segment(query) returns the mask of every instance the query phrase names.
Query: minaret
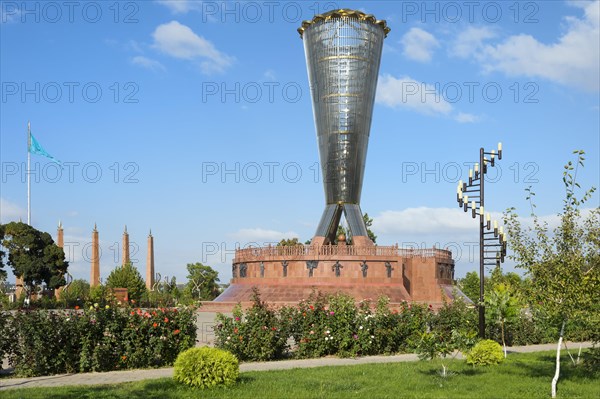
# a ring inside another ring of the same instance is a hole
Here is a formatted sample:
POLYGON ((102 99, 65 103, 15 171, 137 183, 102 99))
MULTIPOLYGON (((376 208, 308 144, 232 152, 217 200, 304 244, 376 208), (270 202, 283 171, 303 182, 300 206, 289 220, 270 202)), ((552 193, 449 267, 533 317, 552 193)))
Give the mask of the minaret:
POLYGON ((60 220, 58 225, 57 232, 57 246, 61 248, 64 248, 64 232, 61 221, 60 220))
MULTIPOLYGON (((57 246, 60 248, 64 248, 64 233, 61 221, 59 221, 57 231, 57 246)), ((60 287, 56 288, 54 293, 56 298, 59 298, 61 293, 63 289, 63 287, 60 287)))
POLYGON ((148 238, 147 247, 147 252, 146 275, 146 286, 149 291, 152 290, 154 283, 154 254, 153 241, 153 237, 150 230, 148 238))
POLYGON ((96 225, 95 223, 94 229, 92 233, 92 247, 91 266, 91 270, 90 287, 98 286, 100 282, 100 267, 99 244, 99 237, 96 225))
POLYGON ((22 294, 24 290, 23 285, 23 279, 19 277, 16 277, 15 286, 15 295, 17 300, 19 299, 22 294))
POLYGON ((123 261, 122 265, 124 266, 125 264, 130 263, 129 242, 129 235, 127 231, 127 226, 125 225, 122 241, 123 261))

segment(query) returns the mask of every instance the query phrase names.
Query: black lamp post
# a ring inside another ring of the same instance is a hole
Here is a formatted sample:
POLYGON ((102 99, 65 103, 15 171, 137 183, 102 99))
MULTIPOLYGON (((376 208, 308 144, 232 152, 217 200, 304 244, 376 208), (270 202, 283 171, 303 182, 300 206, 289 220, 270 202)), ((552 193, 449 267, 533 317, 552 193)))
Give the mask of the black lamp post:
MULTIPOLYGON (((506 236, 503 231, 502 227, 498 228, 497 220, 493 222, 493 230, 490 213, 485 214, 484 209, 484 190, 485 176, 490 166, 494 168, 496 153, 494 149, 489 152, 485 152, 484 148, 480 148, 480 152, 479 163, 476 163, 474 169, 469 169, 469 174, 468 183, 459 182, 457 189, 457 201, 460 207, 466 212, 471 208, 472 217, 476 218, 479 214, 480 224, 480 269, 479 273, 480 279, 480 291, 478 308, 479 310, 479 334, 482 339, 485 338, 485 318, 484 295, 484 266, 495 266, 499 267, 504 260, 506 253, 506 236), (481 172, 479 169, 481 164, 481 172)), ((502 144, 498 143, 498 160, 502 160, 502 144)))

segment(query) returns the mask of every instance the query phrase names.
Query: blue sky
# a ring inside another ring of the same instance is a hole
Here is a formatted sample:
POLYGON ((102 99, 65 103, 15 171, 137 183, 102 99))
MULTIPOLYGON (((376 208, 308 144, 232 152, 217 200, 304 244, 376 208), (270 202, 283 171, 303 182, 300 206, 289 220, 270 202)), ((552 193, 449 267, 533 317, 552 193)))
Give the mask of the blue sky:
MULTIPOLYGON (((379 245, 398 244, 405 247, 449 247, 455 253, 458 277, 478 268, 478 224, 455 205, 456 181, 467 176, 481 146, 492 150, 502 141, 505 155, 488 177, 486 208, 498 218, 503 210, 514 205, 522 216, 530 215, 524 189, 530 185, 536 193, 537 212, 552 223, 563 202, 562 169, 576 148, 587 151, 586 168, 578 175, 582 187, 600 186, 599 9, 598 1, 488 2, 221 2, 203 1, 40 2, 2 1, 0 32, 0 98, 1 223, 26 218, 26 125, 30 119, 34 136, 49 153, 63 162, 62 170, 46 158, 33 155, 32 225, 55 235, 58 220, 63 222, 72 276, 89 279, 89 244, 94 223, 98 225, 102 249, 101 274, 104 278, 120 261, 118 249, 125 224, 135 245, 132 256, 143 273, 149 228, 155 237, 156 271, 185 281, 187 263, 202 261, 219 270, 222 282, 229 281, 234 247, 268 243, 287 237, 312 238, 323 209, 324 199, 303 46, 296 29, 315 14, 334 8, 358 8, 387 21, 392 30, 385 41, 367 160, 361 206, 373 219, 379 245)), ((599 206, 597 194, 588 206, 599 206)))

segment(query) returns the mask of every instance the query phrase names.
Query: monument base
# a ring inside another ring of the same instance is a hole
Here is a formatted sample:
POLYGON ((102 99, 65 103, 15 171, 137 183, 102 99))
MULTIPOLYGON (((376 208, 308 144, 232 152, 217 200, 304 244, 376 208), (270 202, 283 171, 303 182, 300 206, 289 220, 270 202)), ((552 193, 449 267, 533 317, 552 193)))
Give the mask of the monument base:
POLYGON ((211 303, 206 301, 203 306, 208 312, 212 308, 231 308, 240 302, 245 308, 251 304, 253 288, 258 288, 262 300, 275 305, 295 304, 308 298, 312 292, 319 291, 325 294, 343 293, 352 296, 357 302, 367 299, 374 301, 381 296, 387 296, 392 304, 407 302, 427 303, 437 308, 443 303, 444 299, 453 300, 455 295, 464 296, 461 292, 453 287, 454 263, 450 251, 437 249, 399 249, 397 245, 388 247, 369 245, 299 245, 241 249, 236 251, 232 267, 233 278, 229 287, 211 303))

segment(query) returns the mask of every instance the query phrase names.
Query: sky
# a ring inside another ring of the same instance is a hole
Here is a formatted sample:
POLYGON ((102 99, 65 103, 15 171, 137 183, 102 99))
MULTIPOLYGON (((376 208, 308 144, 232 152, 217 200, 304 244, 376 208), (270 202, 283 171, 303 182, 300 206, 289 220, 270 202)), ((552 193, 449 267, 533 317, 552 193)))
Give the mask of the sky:
MULTIPOLYGON (((334 8, 356 8, 386 20, 391 30, 384 43, 360 208, 371 216, 378 244, 414 248, 450 248, 454 254, 457 278, 478 269, 478 223, 456 206, 456 186, 478 159, 480 146, 490 151, 503 142, 503 159, 487 174, 486 208, 496 220, 511 206, 524 218, 531 213, 525 190, 529 186, 535 193, 536 213, 554 225, 564 197, 563 166, 578 148, 586 151, 586 166, 576 177, 583 188, 600 187, 600 9, 598 1, 449 2, 393 1, 345 2, 161 1, 1 1, 0 28, 0 223, 27 219, 27 122, 40 145, 62 163, 32 154, 32 226, 55 236, 59 220, 65 228, 65 249, 72 277, 90 279, 91 233, 96 223, 100 238, 102 279, 121 262, 120 244, 125 226, 130 235, 132 260, 144 275, 148 233, 154 236, 156 271, 184 283, 187 263, 203 262, 219 271, 221 282, 229 282, 234 248, 262 245, 297 236, 302 242, 313 236, 325 204, 303 44, 296 30, 303 21, 334 8)), ((597 193, 585 206, 598 207, 597 193)), ((506 271, 515 267, 507 260, 506 271)))

